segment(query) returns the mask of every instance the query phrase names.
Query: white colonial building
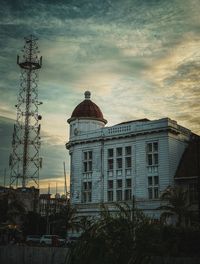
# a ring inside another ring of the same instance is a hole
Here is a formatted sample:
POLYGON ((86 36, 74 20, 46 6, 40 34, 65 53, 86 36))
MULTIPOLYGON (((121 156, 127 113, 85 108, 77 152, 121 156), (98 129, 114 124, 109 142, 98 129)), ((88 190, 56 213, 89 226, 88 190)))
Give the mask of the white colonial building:
POLYGON ((74 110, 68 122, 70 126, 70 136, 69 141, 66 145, 70 155, 71 159, 70 191, 72 204, 76 205, 80 214, 93 214, 97 212, 100 204, 103 202, 111 206, 113 202, 119 201, 124 201, 131 202, 133 194, 135 198, 137 207, 142 209, 148 214, 157 218, 160 213, 157 209, 161 202, 159 198, 161 193, 170 185, 174 186, 174 177, 182 155, 190 140, 192 133, 190 130, 178 125, 176 121, 166 118, 151 121, 147 119, 136 120, 125 122, 109 127, 105 127, 107 122, 98 106, 90 100, 90 92, 85 92, 85 100, 80 103, 74 110))

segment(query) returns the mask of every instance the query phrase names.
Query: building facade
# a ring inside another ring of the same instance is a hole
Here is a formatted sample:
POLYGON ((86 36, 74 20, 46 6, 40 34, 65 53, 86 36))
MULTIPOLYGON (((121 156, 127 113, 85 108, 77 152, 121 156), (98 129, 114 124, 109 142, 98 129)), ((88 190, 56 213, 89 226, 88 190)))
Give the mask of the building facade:
POLYGON ((26 212, 38 212, 39 208, 39 189, 32 187, 27 188, 25 187, 19 187, 15 189, 14 188, 4 187, 0 186, 0 199, 4 197, 7 204, 8 203, 9 204, 16 201, 21 204, 25 211, 26 212))
POLYGON ((54 198, 50 196, 52 195, 48 193, 46 194, 40 194, 39 199, 39 213, 42 217, 46 217, 51 215, 55 215, 61 212, 62 208, 67 205, 67 199, 65 195, 60 196, 59 194, 56 194, 54 198))
POLYGON ((100 203, 105 203, 112 207, 113 202, 120 202, 125 201, 130 203, 134 195, 136 206, 141 209, 149 215, 156 218, 161 214, 157 209, 161 205, 160 195, 169 185, 174 186, 174 177, 181 158, 193 134, 190 130, 179 125, 176 121, 166 118, 151 121, 147 119, 136 120, 125 122, 112 126, 104 126, 107 122, 104 118, 100 108, 90 100, 90 92, 85 92, 85 100, 80 103, 74 110, 68 122, 70 126, 70 137, 66 147, 69 151, 71 160, 70 169, 70 197, 72 204, 76 205, 80 214, 97 214, 100 203))

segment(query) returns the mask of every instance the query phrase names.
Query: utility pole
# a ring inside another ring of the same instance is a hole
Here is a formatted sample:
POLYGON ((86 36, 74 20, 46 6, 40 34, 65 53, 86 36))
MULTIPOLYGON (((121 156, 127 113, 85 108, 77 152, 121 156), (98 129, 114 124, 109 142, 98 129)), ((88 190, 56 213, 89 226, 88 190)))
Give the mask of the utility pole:
POLYGON ((4 189, 6 186, 6 167, 4 170, 4 189))
POLYGON ((135 242, 135 228, 136 230, 135 223, 136 223, 135 220, 135 197, 136 196, 132 195, 132 217, 131 217, 133 228, 133 238, 135 242))
POLYGON ((66 200, 67 198, 67 193, 68 195, 67 190, 67 186, 66 175, 65 162, 63 162, 64 170, 64 192, 66 196, 66 200))
POLYGON ((15 106, 17 109, 17 117, 14 126, 12 145, 12 152, 9 161, 9 165, 11 170, 10 177, 10 186, 14 185, 24 187, 22 188, 29 186, 31 181, 39 189, 39 170, 42 165, 42 160, 39 156, 39 151, 41 143, 40 140, 40 126, 39 121, 43 118, 38 113, 38 106, 43 103, 38 100, 38 71, 42 65, 42 57, 38 57, 39 51, 38 52, 37 40, 39 40, 32 35, 25 38, 25 44, 22 53, 23 51, 22 61, 17 55, 17 63, 21 70, 20 87, 18 97, 18 101, 15 106))
POLYGON ((48 184, 48 191, 47 200, 46 215, 46 233, 49 234, 50 234, 50 225, 49 220, 50 206, 50 184, 48 184))

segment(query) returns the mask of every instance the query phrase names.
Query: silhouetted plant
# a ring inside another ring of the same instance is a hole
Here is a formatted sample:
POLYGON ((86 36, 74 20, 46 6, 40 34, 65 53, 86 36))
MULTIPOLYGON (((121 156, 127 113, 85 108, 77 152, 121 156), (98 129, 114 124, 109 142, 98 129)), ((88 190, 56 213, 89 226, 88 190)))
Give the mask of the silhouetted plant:
POLYGON ((190 213, 189 210, 190 205, 189 203, 188 194, 187 190, 183 189, 180 187, 168 187, 163 193, 160 198, 167 203, 166 204, 159 207, 160 208, 157 209, 165 211, 161 214, 161 220, 164 221, 171 217, 175 217, 177 221, 176 224, 177 226, 186 225, 187 225, 187 221, 190 213))
POLYGON ((77 230, 79 227, 79 221, 77 216, 75 207, 72 206, 70 202, 70 200, 68 200, 66 204, 61 208, 60 212, 54 215, 51 215, 50 218, 51 223, 53 223, 54 227, 54 229, 56 232, 61 234, 61 233, 65 232, 65 236, 69 230, 77 230))
POLYGON ((197 229, 193 229, 186 227, 180 227, 164 225, 160 222, 149 218, 139 210, 125 203, 116 203, 110 208, 103 204, 101 205, 101 209, 99 217, 87 223, 87 227, 83 233, 80 239, 71 250, 69 255, 67 264, 118 264, 148 264, 155 263, 154 261, 159 255, 161 262, 164 257, 190 257, 194 256, 199 257, 200 253, 197 246, 200 244, 200 231, 197 229))
POLYGON ((7 222, 12 225, 18 225, 22 226, 23 223, 25 219, 26 213, 26 211, 25 206, 23 202, 16 193, 11 191, 8 196, 8 201, 7 214, 6 212, 7 218, 7 222))
MULTIPOLYGON (((145 216, 137 209, 133 212, 131 207, 127 204, 115 204, 115 208, 113 210, 109 210, 107 206, 101 205, 100 217, 93 221, 89 228, 83 233, 80 239, 77 243, 72 250, 71 259, 71 263, 80 264, 98 264, 102 263, 106 264, 123 263, 137 264, 142 263, 150 263, 150 260, 146 253, 138 248, 138 253, 136 244, 138 243, 137 234, 137 229, 141 229, 139 230, 142 231, 142 226, 150 223, 149 219, 145 216)), ((139 239, 143 239, 140 235, 139 239)))

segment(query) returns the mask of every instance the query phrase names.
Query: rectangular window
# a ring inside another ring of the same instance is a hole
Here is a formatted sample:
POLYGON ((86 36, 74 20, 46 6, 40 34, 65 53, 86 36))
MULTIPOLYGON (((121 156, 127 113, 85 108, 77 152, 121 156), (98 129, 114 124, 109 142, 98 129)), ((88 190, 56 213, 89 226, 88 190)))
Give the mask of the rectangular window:
POLYGON ((132 186, 132 179, 126 179, 125 184, 126 190, 125 188, 124 194, 124 198, 127 202, 127 200, 131 200, 132 198, 132 188, 131 190, 132 186))
POLYGON ((88 163, 88 167, 89 171, 92 171, 92 161, 89 161, 88 163))
POLYGON ((113 159, 108 159, 108 170, 113 170, 113 159))
POLYGON ((147 152, 152 152, 152 143, 148 143, 147 146, 147 152))
POLYGON ((158 153, 158 142, 150 142, 152 143, 147 143, 147 165, 150 166, 157 166, 159 162, 158 153))
POLYGON ((83 190, 87 190, 87 182, 84 182, 83 185, 83 190))
POLYGON ((109 197, 107 197, 109 202, 113 201, 113 191, 109 190, 107 193, 107 196, 109 197))
POLYGON ((126 176, 131 176, 131 169, 126 169, 126 176))
POLYGON ((92 200, 92 183, 91 181, 89 182, 83 182, 83 201, 84 203, 91 202, 92 200))
POLYGON ((113 149, 108 149, 108 158, 109 158, 113 157, 114 153, 113 149))
POLYGON ((119 177, 123 176, 122 175, 122 170, 120 169, 116 171, 116 175, 119 177))
POLYGON ((84 192, 83 195, 83 202, 85 203, 89 202, 89 198, 90 199, 87 193, 84 192))
POLYGON ((130 189, 126 189, 124 195, 125 193, 125 198, 126 202, 127 200, 131 200, 132 198, 132 190, 130 189))
POLYGON ((92 187, 92 182, 83 182, 83 190, 85 190, 88 191, 86 190, 91 191, 92 187))
POLYGON ((148 193, 149 199, 158 199, 159 197, 159 177, 157 176, 152 176, 148 177, 148 193))
POLYGON ((159 183, 159 177, 158 176, 154 176, 154 185, 158 185, 159 183))
POLYGON ((158 152, 158 142, 154 142, 153 144, 153 148, 154 152, 158 152))
POLYGON ((83 195, 83 202, 86 203, 91 202, 92 198, 91 200, 91 192, 86 192, 88 193, 84 192, 83 195))
POLYGON ((125 164, 126 168, 131 168, 131 157, 125 157, 125 164))
POLYGON ((126 188, 131 188, 132 186, 132 184, 131 179, 126 179, 126 188))
POLYGON ((122 169, 122 158, 117 158, 117 169, 122 169))
POLYGON ((153 183, 152 178, 153 177, 148 177, 148 185, 151 186, 152 186, 153 183))
POLYGON ((84 162, 84 172, 91 172, 92 170, 92 161, 86 161, 88 162, 84 162))
POLYGON ((117 190, 116 193, 116 200, 118 201, 122 201, 122 190, 117 190))
POLYGON ((120 147, 116 149, 116 156, 122 156, 122 148, 120 147))
POLYGON ((149 154, 147 155, 148 159, 148 165, 153 165, 153 163, 152 154, 149 154))
POLYGON ((153 197, 152 188, 148 188, 148 191, 149 199, 153 199, 153 197))
POLYGON ((113 177, 113 170, 109 170, 107 174, 109 178, 110 177, 113 177))
POLYGON ((83 160, 84 158, 83 163, 83 167, 84 173, 88 172, 92 172, 92 151, 87 151, 83 153, 83 160))
POLYGON ((84 159, 87 160, 92 160, 92 151, 88 151, 84 152, 84 159))
POLYGON ((84 152, 84 160, 88 160, 87 159, 88 152, 84 152))
POLYGON ((159 191, 158 187, 154 187, 154 191, 153 189, 154 193, 154 199, 158 199, 159 197, 159 191))
POLYGON ((156 153, 153 155, 154 165, 158 165, 158 153, 156 153))
POLYGON ((125 146, 125 154, 126 156, 130 156, 132 153, 132 151, 131 146, 127 146, 126 148, 125 146))
POLYGON ((122 188, 122 179, 118 179, 120 180, 117 180, 117 188, 122 188))
POLYGON ((108 189, 113 189, 113 180, 108 180, 108 189))
POLYGON ((107 183, 107 190, 108 188, 107 195, 107 200, 108 202, 112 202, 113 200, 113 190, 114 184, 113 180, 108 180, 107 183))
POLYGON ((107 163, 108 176, 110 177, 113 176, 114 162, 113 155, 114 157, 114 150, 112 149, 108 149, 107 154, 108 158, 107 163))

